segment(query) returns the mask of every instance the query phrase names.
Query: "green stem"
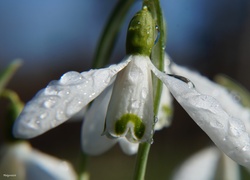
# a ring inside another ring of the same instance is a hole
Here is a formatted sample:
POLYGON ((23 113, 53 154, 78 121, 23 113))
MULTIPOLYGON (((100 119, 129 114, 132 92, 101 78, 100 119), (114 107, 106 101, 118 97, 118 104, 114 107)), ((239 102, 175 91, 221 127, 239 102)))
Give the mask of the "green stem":
POLYGON ((135 169, 134 176, 134 180, 144 180, 145 178, 146 168, 147 164, 148 156, 150 149, 151 144, 147 143, 142 143, 139 145, 139 149, 137 155, 137 159, 135 169))
POLYGON ((89 180, 90 178, 90 176, 87 169, 87 165, 89 160, 89 156, 83 152, 81 150, 80 155, 80 163, 79 167, 80 167, 78 175, 78 180, 89 180))

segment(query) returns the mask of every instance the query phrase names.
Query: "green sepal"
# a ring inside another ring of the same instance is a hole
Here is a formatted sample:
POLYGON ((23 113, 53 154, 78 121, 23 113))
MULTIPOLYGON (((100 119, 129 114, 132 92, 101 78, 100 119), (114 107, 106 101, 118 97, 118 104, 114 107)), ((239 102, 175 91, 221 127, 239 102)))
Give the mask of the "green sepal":
POLYGON ((145 6, 138 12, 137 12, 130 22, 127 33, 126 48, 127 55, 128 54, 139 55, 143 55, 150 56, 155 40, 155 23, 153 18, 151 14, 146 6, 145 6))

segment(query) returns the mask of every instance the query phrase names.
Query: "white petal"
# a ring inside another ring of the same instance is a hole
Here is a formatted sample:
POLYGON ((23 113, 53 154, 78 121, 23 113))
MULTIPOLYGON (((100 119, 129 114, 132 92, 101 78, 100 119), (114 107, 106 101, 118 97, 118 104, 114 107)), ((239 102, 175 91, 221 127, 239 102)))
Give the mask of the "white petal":
POLYGON ((220 151, 215 147, 211 147, 202 150, 192 156, 185 161, 178 169, 175 173, 172 179, 175 180, 205 180, 218 179, 235 180, 239 180, 240 176, 239 165, 234 162, 230 158, 220 151))
POLYGON ((7 173, 16 174, 18 179, 24 179, 31 180, 35 179, 40 180, 48 179, 55 180, 65 180, 72 179, 72 180, 76 179, 76 175, 71 165, 65 161, 60 160, 51 156, 47 155, 32 149, 28 143, 22 142, 23 143, 18 143, 11 145, 9 145, 8 150, 5 154, 5 160, 10 160, 6 162, 5 170, 6 175, 7 173), (7 171, 6 167, 11 167, 12 171, 7 171), (15 162, 16 164, 12 163, 15 162))
POLYGON ((153 104, 152 85, 152 81, 151 72, 148 66, 150 59, 145 56, 141 56, 132 56, 131 61, 126 68, 119 72, 115 81, 114 87, 107 113, 106 126, 106 134, 110 135, 114 137, 122 137, 126 136, 130 142, 131 141, 139 142, 151 141, 152 132, 154 123, 153 104), (118 134, 117 130, 117 126, 122 127, 122 128, 118 134), (122 123, 122 125, 117 125, 117 123, 122 123))
POLYGON ((220 174, 221 176, 222 177, 227 180, 239 180, 241 179, 240 170, 240 166, 234 161, 227 156, 223 153, 222 152, 221 164, 220 163, 222 169, 222 173, 220 174))
POLYGON ((161 72, 151 65, 151 67, 156 76, 163 81, 163 82, 169 89, 175 98, 192 118, 207 134, 220 149, 231 158, 238 163, 250 169, 250 139, 245 127, 244 122, 239 119, 234 118, 228 115, 221 106, 217 100, 210 96, 198 93, 191 82, 187 83, 174 77, 169 76, 161 72))
POLYGON ((118 140, 116 139, 110 139, 102 134, 104 129, 106 114, 108 106, 109 101, 111 96, 113 86, 111 86, 106 89, 95 99, 90 108, 87 112, 85 116, 83 125, 82 130, 82 134, 81 138, 82 144, 82 148, 84 152, 90 155, 99 155, 105 152, 111 148, 118 140))
POLYGON ((54 81, 50 82, 48 86, 37 93, 37 95, 30 101, 27 104, 17 120, 14 125, 14 135, 19 138, 31 138, 41 134, 54 127, 62 123, 67 120, 78 112, 86 105, 102 92, 110 83, 112 77, 122 69, 130 62, 129 56, 125 61, 119 64, 110 66, 111 67, 95 70, 91 70, 87 72, 77 73, 79 72, 70 72, 66 73, 61 77, 59 81, 54 81))
POLYGON ((29 154, 29 158, 27 158, 26 163, 26 178, 29 180, 37 179, 38 180, 50 179, 53 180, 66 180, 73 179, 71 180, 77 179, 77 177, 71 165, 65 161, 60 160, 51 156, 49 156, 40 152, 34 150, 29 154))
POLYGON ((234 97, 233 95, 228 92, 225 88, 211 81, 207 78, 203 76, 202 76, 198 73, 177 65, 173 63, 171 66, 172 71, 177 74, 185 77, 195 84, 195 88, 196 88, 198 92, 202 92, 204 94, 209 95, 215 98, 221 105, 226 112, 232 116, 241 120, 244 121, 247 130, 250 134, 250 111, 248 108, 244 108, 234 97))
POLYGON ((210 180, 214 178, 219 160, 220 156, 220 151, 216 148, 206 148, 206 149, 199 152, 192 156, 187 160, 183 163, 174 175, 173 180, 210 180))
POLYGON ((119 137, 119 143, 124 153, 126 153, 128 155, 132 155, 136 153, 137 153, 139 145, 139 143, 133 143, 129 142, 126 138, 121 137, 120 139, 119 137))

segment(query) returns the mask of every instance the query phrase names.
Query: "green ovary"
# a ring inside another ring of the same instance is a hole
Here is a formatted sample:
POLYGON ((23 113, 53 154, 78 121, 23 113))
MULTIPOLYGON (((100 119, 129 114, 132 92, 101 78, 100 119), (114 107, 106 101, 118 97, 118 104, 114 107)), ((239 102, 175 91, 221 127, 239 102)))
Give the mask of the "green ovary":
POLYGON ((134 124, 134 135, 137 137, 135 138, 141 139, 144 134, 145 130, 145 126, 142 122, 141 118, 134 114, 125 114, 116 122, 115 127, 115 132, 119 135, 124 134, 127 128, 127 124, 130 122, 134 124))

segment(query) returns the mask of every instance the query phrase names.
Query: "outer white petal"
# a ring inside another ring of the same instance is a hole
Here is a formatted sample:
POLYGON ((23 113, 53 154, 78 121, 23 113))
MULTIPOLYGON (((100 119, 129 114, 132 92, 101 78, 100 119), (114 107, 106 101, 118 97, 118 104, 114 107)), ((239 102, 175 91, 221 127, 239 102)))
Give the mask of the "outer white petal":
POLYGON ((214 178, 218 164, 220 158, 221 152, 216 148, 206 148, 206 149, 199 152, 192 156, 182 164, 178 170, 175 173, 172 179, 175 180, 210 180, 214 178))
POLYGON ((115 137, 122 137, 126 136, 129 141, 143 142, 147 141, 151 141, 152 132, 152 128, 154 124, 153 104, 152 85, 152 81, 151 72, 148 66, 148 64, 150 61, 149 57, 145 56, 141 56, 132 56, 131 61, 126 68, 119 72, 115 81, 114 87, 107 113, 106 126, 106 134, 115 137), (121 119, 122 116, 128 114, 132 114, 137 116, 145 127, 145 131, 142 132, 142 137, 136 137, 134 128, 136 124, 130 121, 126 124, 123 124, 125 129, 124 133, 120 134, 116 133, 116 122, 121 119))
POLYGON ((193 119, 208 135, 219 148, 235 161, 240 164, 249 168, 250 168, 250 139, 245 127, 244 122, 239 119, 234 118, 228 115, 226 111, 222 108, 218 101, 212 97, 207 95, 201 94, 192 86, 192 83, 187 83, 158 71, 153 65, 151 67, 154 72, 167 86, 176 99, 193 119))
MULTIPOLYGON (((221 162, 220 162, 223 169, 222 168, 223 173, 222 171, 223 174, 219 174, 220 178, 221 176, 226 180, 239 180, 241 179, 240 170, 240 166, 234 161, 227 156, 223 153, 221 153, 222 155, 221 162)), ((220 173, 219 171, 217 174, 218 177, 218 173, 220 173)))
POLYGON ((132 155, 136 153, 137 153, 139 145, 139 143, 133 143, 129 142, 126 138, 121 137, 120 139, 119 137, 119 143, 124 153, 126 153, 128 155, 132 155))
POLYGON ((221 105, 226 112, 232 116, 236 118, 241 119, 244 123, 248 132, 250 133, 250 111, 248 108, 244 108, 225 88, 211 81, 207 78, 203 76, 202 76, 198 73, 177 65, 173 63, 171 66, 171 68, 174 73, 185 77, 195 84, 195 88, 196 88, 198 92, 202 92, 204 94, 209 95, 215 98, 221 105))
POLYGON ((22 138, 31 138, 41 134, 54 127, 62 123, 74 115, 78 112, 87 104, 100 94, 109 84, 113 76, 126 66, 130 61, 130 57, 127 57, 124 62, 119 64, 110 66, 111 67, 95 70, 91 70, 87 72, 77 73, 79 72, 67 72, 61 77, 59 81, 54 81, 50 82, 48 86, 44 89, 40 90, 32 100, 28 102, 24 109, 14 124, 14 128, 13 132, 15 137, 22 138))
POLYGON ((113 86, 110 86, 101 93, 101 95, 96 98, 87 112, 85 116, 84 121, 82 128, 82 134, 81 138, 82 144, 82 148, 84 152, 90 155, 99 155, 105 152, 111 148, 118 140, 119 139, 110 139, 104 135, 102 135, 104 129, 106 114, 111 95, 113 86))
POLYGON ((235 180, 239 180, 240 176, 239 165, 237 164, 216 148, 214 147, 209 147, 211 148, 206 148, 192 156, 183 163, 178 169, 175 173, 172 179, 173 180, 207 180, 216 179, 235 180))
MULTIPOLYGON (((16 174, 18 179, 22 179, 31 180, 35 179, 40 180, 48 179, 55 180, 66 180, 70 179, 72 180, 76 179, 76 175, 72 168, 70 164, 65 161, 62 161, 53 157, 34 150, 30 147, 28 143, 21 143, 13 144, 8 147, 8 151, 6 151, 5 156, 5 164, 12 169, 11 173, 16 174), (10 157, 13 160, 8 161, 10 157), (13 162, 17 162, 17 164, 12 164, 13 162)), ((8 174, 11 172, 5 169, 5 173, 8 174)))

